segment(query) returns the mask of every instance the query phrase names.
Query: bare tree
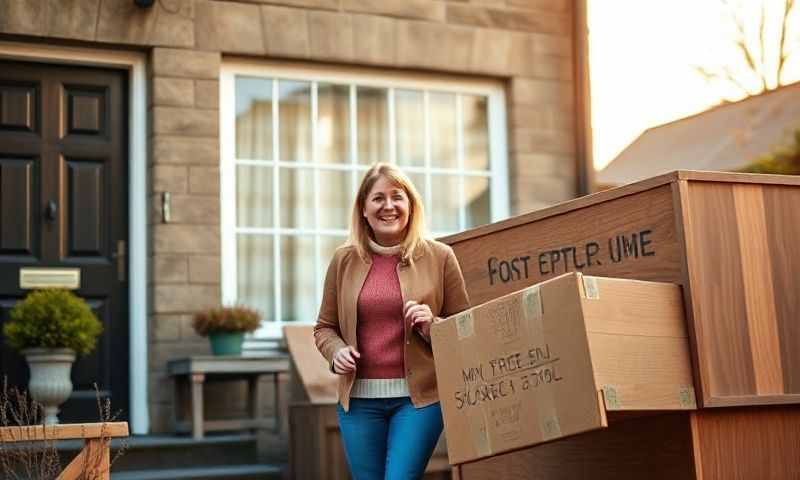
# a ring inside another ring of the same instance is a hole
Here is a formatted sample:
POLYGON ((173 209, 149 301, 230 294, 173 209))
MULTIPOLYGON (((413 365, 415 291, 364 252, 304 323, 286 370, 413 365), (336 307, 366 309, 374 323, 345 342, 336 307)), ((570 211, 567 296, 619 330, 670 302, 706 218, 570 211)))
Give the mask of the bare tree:
POLYGON ((733 45, 741 61, 740 65, 693 66, 693 68, 709 82, 720 82, 732 85, 748 96, 777 88, 783 84, 783 73, 787 60, 793 53, 792 42, 788 40, 790 17, 795 5, 795 0, 783 0, 781 22, 776 35, 771 35, 767 30, 767 5, 770 0, 762 0, 758 15, 757 34, 748 36, 746 26, 748 20, 743 3, 734 4, 731 0, 720 0, 735 29, 733 45), (755 78, 756 87, 747 86, 755 78))

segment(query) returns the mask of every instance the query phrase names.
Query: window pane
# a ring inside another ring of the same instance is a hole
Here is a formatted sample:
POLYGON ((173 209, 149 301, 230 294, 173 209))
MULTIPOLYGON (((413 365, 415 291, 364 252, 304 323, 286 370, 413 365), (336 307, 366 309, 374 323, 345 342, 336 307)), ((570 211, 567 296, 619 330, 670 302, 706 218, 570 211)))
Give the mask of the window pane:
POLYGON ((321 236, 320 239, 321 268, 323 277, 327 269, 327 268, 337 248, 345 244, 347 237, 343 236, 321 236))
POLYGON ((487 101, 486 97, 478 96, 465 96, 462 96, 462 102, 464 149, 464 168, 471 170, 489 170, 489 158, 487 101))
POLYGON ((318 285, 320 289, 319 292, 320 297, 316 301, 317 307, 321 301, 322 289, 324 286, 324 278, 331 260, 337 248, 343 245, 347 241, 347 237, 343 236, 320 236, 320 274, 317 280, 318 285))
POLYGON ((235 82, 236 112, 236 157, 242 159, 253 159, 272 160, 272 121, 272 80, 237 76, 235 82))
POLYGON ((357 127, 358 149, 358 160, 360 164, 371 164, 377 162, 389 162, 388 117, 388 90, 383 88, 357 87, 357 127))
POLYGON ((280 122, 279 131, 280 143, 279 160, 284 161, 293 161, 310 162, 312 158, 311 153, 311 82, 303 82, 279 80, 279 116, 280 122))
POLYGON ((280 222, 282 227, 293 228, 313 228, 314 222, 313 177, 312 169, 281 168, 280 173, 280 222))
POLYGON ((319 193, 320 197, 319 202, 320 209, 319 216, 321 228, 330 229, 347 229, 349 222, 349 217, 351 205, 351 193, 353 189, 350 185, 350 180, 351 174, 347 171, 333 171, 319 170, 319 193))
POLYGON ((399 165, 423 166, 425 150, 424 137, 425 133, 424 122, 424 112, 423 93, 419 91, 403 90, 396 90, 395 99, 397 150, 397 161, 399 165))
POLYGON ((431 92, 429 101, 431 129, 431 166, 441 168, 456 168, 457 164, 456 95, 451 93, 431 92))
POLYGON ((420 173, 410 173, 406 172, 409 178, 420 195, 423 202, 427 217, 430 221, 430 211, 429 207, 426 202, 426 188, 425 175, 420 173))
POLYGON ((281 252, 281 299, 282 321, 287 322, 295 321, 310 322, 316 321, 317 309, 315 287, 315 253, 313 236, 286 236, 281 238, 280 244, 281 252))
POLYGON ((256 309, 262 313, 264 321, 270 321, 274 320, 274 314, 273 239, 272 235, 256 235, 238 234, 237 239, 237 264, 238 274, 237 301, 256 309))
POLYGON ((272 200, 273 184, 272 186, 273 167, 242 165, 237 165, 236 171, 237 195, 237 227, 253 227, 268 228, 274 226, 272 200))
POLYGON ((485 177, 464 177, 465 184, 464 188, 465 194, 466 222, 465 228, 470 228, 490 223, 491 218, 490 201, 490 193, 489 178, 485 177))
POLYGON ((432 175, 432 198, 431 205, 427 206, 431 214, 431 230, 439 232, 456 232, 459 228, 459 212, 458 208, 459 202, 458 176, 442 175, 432 175))
POLYGON ((318 125, 317 136, 319 147, 319 163, 350 163, 349 106, 349 86, 345 85, 322 84, 318 85, 318 125))

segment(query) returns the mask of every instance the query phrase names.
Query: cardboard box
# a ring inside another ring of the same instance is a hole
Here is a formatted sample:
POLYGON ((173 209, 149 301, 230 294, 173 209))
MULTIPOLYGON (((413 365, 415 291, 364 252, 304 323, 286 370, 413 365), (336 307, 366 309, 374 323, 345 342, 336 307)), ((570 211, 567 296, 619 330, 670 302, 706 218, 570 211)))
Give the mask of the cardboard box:
POLYGON ((585 276, 579 273, 570 273, 485 303, 444 320, 432 326, 432 342, 451 465, 458 464, 608 426, 609 414, 630 411, 667 411, 696 409, 687 336, 680 287, 674 284, 585 276))
POLYGON ((800 295, 796 292, 800 260, 800 208, 792 207, 800 204, 800 177, 790 176, 679 171, 585 197, 443 238, 454 250, 463 271, 473 306, 573 270, 597 276, 666 282, 682 285, 698 400, 703 407, 766 405, 781 403, 800 403, 800 346, 800 295))

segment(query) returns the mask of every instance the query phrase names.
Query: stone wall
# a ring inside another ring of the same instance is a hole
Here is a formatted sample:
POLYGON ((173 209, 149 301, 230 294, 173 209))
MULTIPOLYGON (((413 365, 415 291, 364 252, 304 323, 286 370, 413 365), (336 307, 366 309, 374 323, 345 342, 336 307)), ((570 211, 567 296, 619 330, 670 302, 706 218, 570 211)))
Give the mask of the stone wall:
POLYGON ((75 44, 108 48, 135 48, 149 53, 149 193, 151 197, 150 244, 150 399, 152 430, 168 430, 172 389, 165 375, 166 360, 186 354, 207 352, 207 343, 192 333, 190 313, 205 304, 218 303, 220 295, 219 168, 219 122, 218 77, 224 55, 330 63, 501 78, 507 82, 509 167, 512 214, 527 211, 576 196, 577 160, 575 79, 574 18, 579 0, 157 0, 151 9, 137 8, 131 0, 0 0, 0 39, 75 44), (165 191, 172 193, 172 223, 160 224, 160 194, 165 191))

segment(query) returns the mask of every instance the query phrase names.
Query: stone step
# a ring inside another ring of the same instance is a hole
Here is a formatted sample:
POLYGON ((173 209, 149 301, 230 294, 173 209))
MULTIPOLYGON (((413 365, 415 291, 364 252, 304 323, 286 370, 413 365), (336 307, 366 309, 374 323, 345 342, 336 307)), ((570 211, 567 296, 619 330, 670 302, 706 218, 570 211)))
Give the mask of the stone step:
POLYGON ((112 468, 112 479, 117 480, 218 480, 222 479, 253 480, 281 480, 286 466, 280 465, 248 464, 250 465, 233 465, 206 467, 182 468, 170 468, 126 471, 118 473, 112 468))

